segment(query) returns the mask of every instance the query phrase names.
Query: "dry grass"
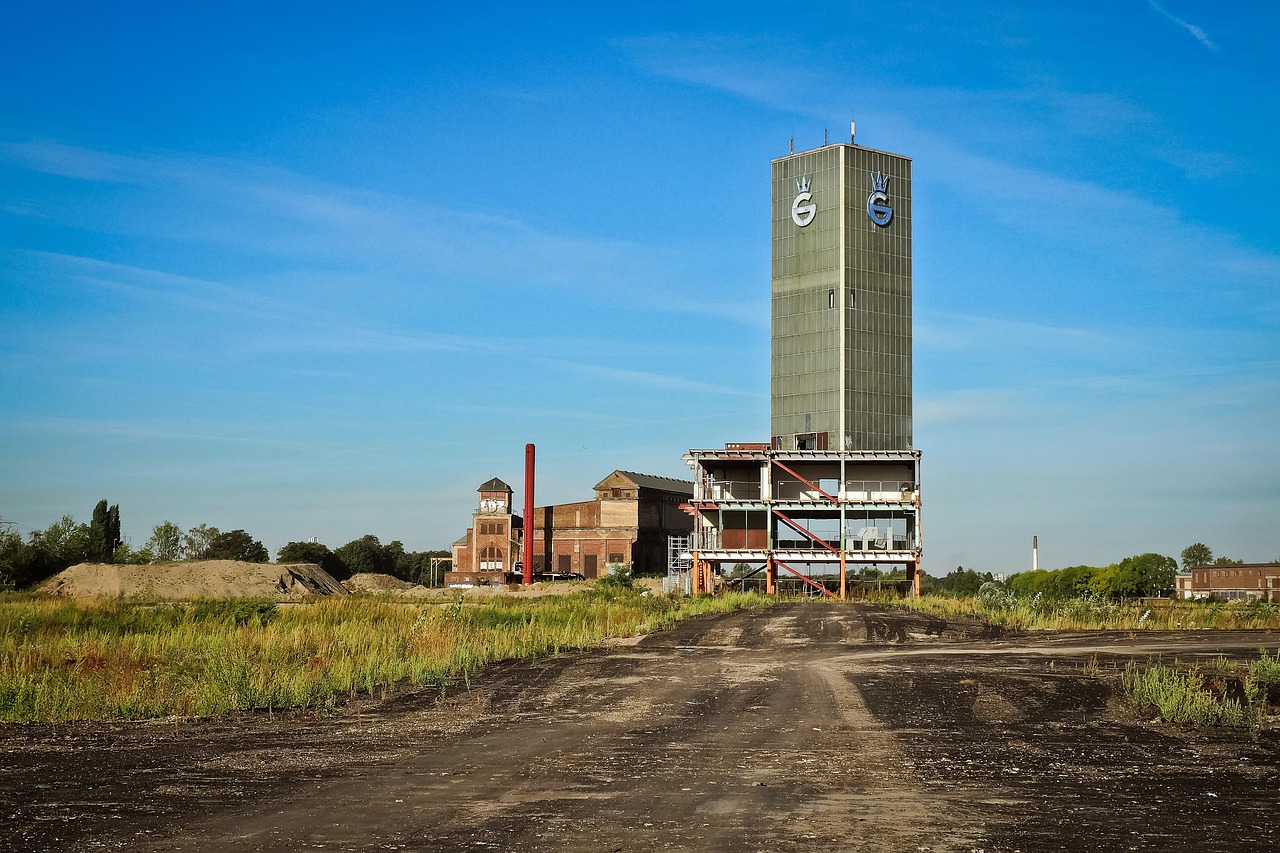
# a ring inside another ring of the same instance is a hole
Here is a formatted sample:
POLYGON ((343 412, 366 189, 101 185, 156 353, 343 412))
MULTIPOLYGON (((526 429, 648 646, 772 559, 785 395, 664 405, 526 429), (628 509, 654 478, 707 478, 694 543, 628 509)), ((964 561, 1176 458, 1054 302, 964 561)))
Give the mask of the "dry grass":
POLYGON ((896 599, 893 604, 942 618, 973 618, 1014 630, 1135 630, 1220 629, 1280 629, 1280 605, 1261 602, 1169 601, 1153 605, 1084 598, 1055 601, 1039 597, 1023 598, 1005 594, 990 594, 985 596, 956 598, 940 596, 928 596, 917 599, 896 599))
POLYGON ((0 595, 0 722, 29 722, 170 716, 210 716, 245 710, 327 709, 347 695, 379 692, 404 681, 418 686, 445 684, 496 660, 543 655, 598 645, 608 639, 646 633, 699 614, 765 606, 771 602, 752 593, 710 598, 646 596, 635 590, 603 588, 554 598, 418 603, 359 596, 325 598, 280 608, 268 601, 230 600, 178 603, 117 600, 95 603, 52 600, 23 595, 0 595))

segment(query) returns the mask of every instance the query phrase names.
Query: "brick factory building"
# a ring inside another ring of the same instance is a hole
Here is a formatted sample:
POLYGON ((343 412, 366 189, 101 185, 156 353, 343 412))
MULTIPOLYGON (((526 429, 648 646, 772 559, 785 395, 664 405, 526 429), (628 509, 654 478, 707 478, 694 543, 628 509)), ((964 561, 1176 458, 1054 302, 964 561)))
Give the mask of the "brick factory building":
MULTIPOLYGON (((534 518, 534 572, 540 575, 599 577, 620 566, 629 566, 637 573, 665 571, 668 536, 688 536, 693 520, 679 508, 693 496, 693 483, 672 478, 615 470, 594 486, 594 499, 535 508, 534 518)), ((479 500, 470 529, 452 545, 454 570, 445 574, 445 584, 498 584, 512 581, 523 543, 523 519, 512 511, 512 488, 496 477, 479 487, 479 500)))
POLYGON ((1179 595, 1185 598, 1229 600, 1257 600, 1280 602, 1280 564, 1243 564, 1239 565, 1191 567, 1189 575, 1179 576, 1179 595))

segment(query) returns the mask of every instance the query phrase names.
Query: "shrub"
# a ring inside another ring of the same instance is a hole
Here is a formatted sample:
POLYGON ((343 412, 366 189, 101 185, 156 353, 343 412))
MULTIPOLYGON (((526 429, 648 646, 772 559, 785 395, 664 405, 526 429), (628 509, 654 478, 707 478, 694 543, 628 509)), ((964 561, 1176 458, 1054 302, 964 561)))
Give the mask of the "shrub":
POLYGON ((1123 688, 1131 700, 1140 708, 1154 707, 1162 718, 1170 722, 1241 728, 1249 728, 1257 723, 1253 707, 1246 706, 1236 699, 1217 695, 1208 690, 1198 667, 1193 666, 1185 670, 1156 663, 1142 667, 1131 660, 1121 678, 1123 688))

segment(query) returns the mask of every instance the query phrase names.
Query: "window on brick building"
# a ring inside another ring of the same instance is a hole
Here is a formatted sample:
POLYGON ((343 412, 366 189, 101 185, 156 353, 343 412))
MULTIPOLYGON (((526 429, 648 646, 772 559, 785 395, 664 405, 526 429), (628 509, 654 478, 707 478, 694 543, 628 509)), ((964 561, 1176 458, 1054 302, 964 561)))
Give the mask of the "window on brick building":
POLYGON ((500 571, 504 569, 504 562, 502 550, 495 546, 487 546, 480 551, 480 565, 479 567, 481 571, 500 571))

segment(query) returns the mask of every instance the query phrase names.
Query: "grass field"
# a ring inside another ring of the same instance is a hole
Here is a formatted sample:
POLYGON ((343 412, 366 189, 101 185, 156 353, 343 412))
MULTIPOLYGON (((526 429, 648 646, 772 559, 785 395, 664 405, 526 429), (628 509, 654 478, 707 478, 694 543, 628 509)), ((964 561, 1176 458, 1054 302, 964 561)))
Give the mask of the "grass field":
POLYGON ((1167 600, 1157 604, 1114 602, 1097 599, 1071 599, 1063 601, 997 595, 984 597, 960 597, 928 596, 917 599, 895 599, 891 603, 941 618, 971 617, 1013 630, 1151 630, 1206 629, 1280 629, 1280 605, 1258 601, 1250 602, 1188 601, 1167 600))
POLYGON ((598 588, 564 596, 524 599, 498 597, 484 602, 412 603, 362 596, 333 597, 285 607, 258 600, 211 600, 183 603, 116 600, 88 603, 13 594, 0 594, 0 722, 51 722, 82 719, 138 719, 168 716, 211 716, 246 710, 328 709, 347 696, 382 692, 395 684, 444 685, 494 661, 597 646, 609 639, 650 632, 693 615, 767 606, 770 600, 754 594, 691 598, 643 595, 627 588, 598 588))

